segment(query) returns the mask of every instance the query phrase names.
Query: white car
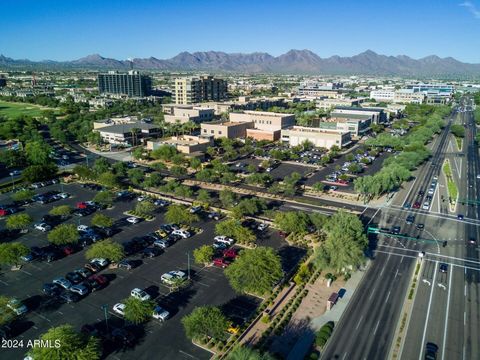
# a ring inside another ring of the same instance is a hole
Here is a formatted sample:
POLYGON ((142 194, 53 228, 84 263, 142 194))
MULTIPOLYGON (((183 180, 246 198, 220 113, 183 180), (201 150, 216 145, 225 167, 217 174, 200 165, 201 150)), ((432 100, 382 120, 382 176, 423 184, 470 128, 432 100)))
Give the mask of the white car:
POLYGON ((191 235, 189 231, 180 229, 176 229, 178 230, 175 230, 170 234, 174 235, 176 235, 180 236, 185 239, 191 237, 191 235))
POLYGON ((427 210, 430 208, 430 204, 429 202, 425 202, 422 207, 422 209, 427 210))
POLYGON ((145 196, 139 196, 137 199, 138 202, 141 202, 147 199, 147 197, 145 196))
POLYGON ((140 222, 140 219, 137 217, 130 217, 126 219, 127 222, 131 224, 136 224, 140 222))
POLYGON ((125 309, 126 305, 122 303, 118 303, 113 306, 113 311, 120 315, 124 316, 125 312, 125 309))
POLYGON ((259 224, 257 228, 259 231, 263 231, 267 229, 268 228, 268 224, 264 223, 260 223, 262 224, 259 224))
POLYGON ((170 314, 168 311, 159 306, 156 306, 154 309, 152 317, 155 319, 162 321, 163 321, 167 320, 170 314))
POLYGON ((189 210, 190 213, 195 214, 201 211, 202 210, 202 206, 192 206, 189 210))
POLYGON ((70 194, 63 192, 64 193, 59 193, 58 196, 62 199, 66 199, 70 197, 70 194))
POLYGON ((182 271, 171 271, 167 273, 166 273, 161 276, 161 281, 166 284, 168 285, 172 285, 178 282, 186 279, 186 274, 182 271))
POLYGON ((85 225, 81 224, 83 225, 78 225, 77 227, 77 231, 80 232, 90 232, 91 230, 89 226, 85 225))
POLYGON ((51 230, 51 226, 45 223, 37 223, 39 224, 35 224, 34 227, 37 230, 41 230, 39 231, 45 232, 51 230))
POLYGON ((106 259, 102 258, 92 258, 94 259, 90 260, 90 263, 94 263, 100 265, 102 267, 106 267, 109 263, 110 262, 106 259))
POLYGON ((21 315, 27 312, 28 310, 28 308, 22 302, 15 298, 13 298, 7 303, 7 307, 13 311, 16 315, 21 315))
POLYGON ((131 292, 131 296, 142 301, 150 300, 151 296, 143 290, 142 290, 138 288, 134 288, 131 292))
POLYGON ((235 241, 234 239, 221 235, 223 236, 216 236, 214 237, 214 241, 218 243, 224 243, 228 245, 233 245, 235 241))
POLYGON ((480 179, 480 174, 477 174, 476 178, 479 179, 480 179))

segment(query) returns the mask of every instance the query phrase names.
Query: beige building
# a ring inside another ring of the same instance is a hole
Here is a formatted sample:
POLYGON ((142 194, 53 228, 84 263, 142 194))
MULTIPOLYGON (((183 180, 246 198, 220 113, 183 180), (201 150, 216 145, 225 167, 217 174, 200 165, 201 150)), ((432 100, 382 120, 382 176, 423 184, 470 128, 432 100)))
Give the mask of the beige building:
POLYGON ((371 121, 371 117, 367 116, 354 118, 338 117, 333 117, 325 121, 319 122, 319 128, 327 130, 336 130, 346 132, 350 132, 352 137, 357 138, 362 136, 370 130, 371 121))
POLYGON ((328 99, 324 99, 318 100, 316 102, 316 108, 318 109, 325 110, 329 110, 338 106, 346 106, 350 107, 353 106, 357 106, 365 100, 365 98, 351 99, 334 99, 326 98, 328 99))
POLYGON ((291 114, 275 113, 271 112, 255 111, 244 111, 239 113, 233 112, 229 114, 229 118, 231 122, 253 122, 256 129, 268 131, 275 131, 279 130, 295 125, 295 115, 291 114))
POLYGON ((307 141, 312 143, 315 147, 330 148, 334 145, 338 146, 340 148, 344 147, 351 143, 351 134, 349 131, 337 130, 331 130, 316 128, 297 126, 287 129, 281 131, 281 140, 284 142, 288 142, 290 146, 297 146, 307 141))
POLYGON ((400 89, 395 92, 395 94, 393 102, 398 103, 405 103, 420 104, 424 103, 426 95, 422 92, 414 92, 413 89, 400 89))
POLYGON ((185 154, 202 153, 206 151, 209 146, 213 146, 214 142, 212 136, 197 136, 184 135, 180 136, 175 136, 170 138, 147 142, 147 150, 155 150, 160 146, 165 144, 170 145, 174 147, 180 152, 185 154))
POLYGON ((170 109, 171 113, 164 115, 164 119, 166 123, 180 123, 182 124, 190 121, 198 123, 212 121, 214 117, 214 110, 209 108, 187 105, 183 105, 179 106, 177 105, 170 109))
POLYGON ((93 129, 96 130, 105 127, 113 125, 128 124, 132 124, 137 123, 138 119, 136 116, 127 116, 125 117, 121 117, 111 118, 100 120, 94 121, 93 124, 93 129))
POLYGON ((247 134, 247 129, 254 128, 254 122, 223 122, 218 122, 201 123, 201 135, 209 135, 214 137, 215 139, 223 137, 230 138, 245 138, 247 134))
POLYGON ((222 79, 215 78, 212 76, 203 76, 199 77, 178 78, 175 80, 174 99, 176 104, 192 104, 207 101, 220 101, 226 99, 227 95, 227 82, 222 79))

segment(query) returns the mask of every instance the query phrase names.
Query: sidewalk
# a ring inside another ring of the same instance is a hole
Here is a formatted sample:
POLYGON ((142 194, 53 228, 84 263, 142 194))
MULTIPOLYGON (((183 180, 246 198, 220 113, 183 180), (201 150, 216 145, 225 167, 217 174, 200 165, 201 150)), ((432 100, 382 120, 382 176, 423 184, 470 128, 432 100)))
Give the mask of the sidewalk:
POLYGON ((354 273, 350 279, 345 284, 344 288, 346 291, 343 297, 335 304, 331 310, 327 311, 322 316, 315 317, 311 320, 309 326, 312 331, 309 331, 299 339, 291 350, 288 355, 287 360, 301 360, 308 354, 315 337, 315 332, 317 331, 325 324, 329 321, 334 321, 336 325, 346 308, 355 291, 369 267, 371 262, 368 262, 364 270, 360 270, 354 273))

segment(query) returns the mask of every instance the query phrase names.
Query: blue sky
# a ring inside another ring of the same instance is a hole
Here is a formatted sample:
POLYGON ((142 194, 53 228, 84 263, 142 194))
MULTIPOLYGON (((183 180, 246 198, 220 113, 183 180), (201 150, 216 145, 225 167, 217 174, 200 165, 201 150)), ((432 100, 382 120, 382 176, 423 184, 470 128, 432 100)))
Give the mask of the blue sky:
POLYGON ((416 58, 434 54, 444 57, 451 56, 463 61, 480 63, 480 0, 465 1, 439 0, 387 0, 381 1, 359 0, 279 0, 275 1, 267 0, 202 0, 129 0, 0 0, 0 54, 15 58, 71 60, 95 53, 114 58, 145 57, 169 58, 182 51, 267 52, 276 56, 292 49, 310 49, 322 57, 334 55, 349 56, 370 49, 382 54, 391 55, 404 54, 416 58))

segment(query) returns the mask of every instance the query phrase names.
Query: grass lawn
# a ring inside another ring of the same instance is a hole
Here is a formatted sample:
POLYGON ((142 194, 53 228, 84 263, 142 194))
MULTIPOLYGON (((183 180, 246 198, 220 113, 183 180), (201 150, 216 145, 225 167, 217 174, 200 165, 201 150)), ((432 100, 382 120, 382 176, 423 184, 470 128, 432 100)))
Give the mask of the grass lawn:
POLYGON ((453 178, 449 161, 446 159, 443 167, 443 171, 446 177, 447 181, 447 187, 448 193, 452 201, 456 202, 458 195, 458 189, 453 178))
POLYGON ((0 101, 0 116, 4 116, 10 118, 15 118, 19 116, 24 115, 35 117, 41 116, 44 110, 53 109, 58 115, 59 111, 58 110, 33 104, 23 103, 10 102, 0 101))
POLYGON ((460 151, 462 150, 463 138, 459 137, 457 137, 455 136, 456 141, 458 150, 460 151))

